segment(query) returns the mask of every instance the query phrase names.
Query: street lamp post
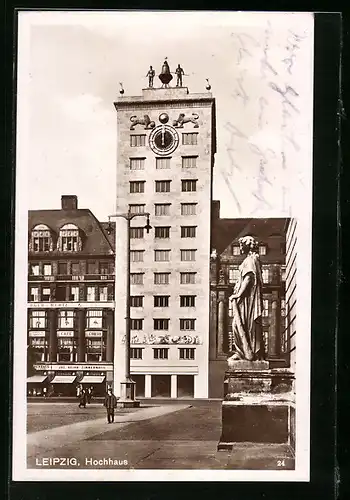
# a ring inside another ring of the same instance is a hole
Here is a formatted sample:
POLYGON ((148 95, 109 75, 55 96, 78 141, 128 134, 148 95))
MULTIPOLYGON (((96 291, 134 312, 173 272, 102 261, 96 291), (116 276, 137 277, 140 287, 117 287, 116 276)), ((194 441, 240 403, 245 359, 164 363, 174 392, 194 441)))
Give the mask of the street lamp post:
POLYGON ((137 217, 143 216, 147 217, 147 222, 145 228, 148 234, 151 228, 149 219, 150 213, 146 212, 138 213, 131 213, 130 210, 126 213, 115 214, 108 217, 110 222, 111 217, 124 218, 127 222, 127 250, 126 281, 126 304, 125 327, 125 380, 121 382, 121 396, 118 401, 118 406, 123 407, 138 407, 141 403, 135 399, 136 392, 135 389, 136 383, 131 379, 130 366, 130 350, 131 346, 130 323, 130 245, 130 236, 131 220, 137 217))

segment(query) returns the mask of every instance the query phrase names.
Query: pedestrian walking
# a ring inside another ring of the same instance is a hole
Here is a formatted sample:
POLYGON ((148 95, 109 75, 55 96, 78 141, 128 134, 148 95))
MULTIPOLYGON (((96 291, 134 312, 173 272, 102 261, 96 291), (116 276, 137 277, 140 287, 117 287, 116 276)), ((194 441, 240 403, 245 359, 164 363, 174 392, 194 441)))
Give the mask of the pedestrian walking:
POLYGON ((86 404, 87 398, 86 392, 83 388, 80 392, 79 401, 79 408, 83 407, 86 408, 86 404))
POLYGON ((113 423, 114 421, 114 412, 115 408, 117 405, 117 399, 115 395, 113 393, 111 388, 109 387, 107 391, 107 394, 105 398, 104 405, 106 407, 107 413, 107 422, 109 423, 113 423))
POLYGON ((91 387, 89 387, 87 391, 87 403, 90 404, 92 397, 93 388, 91 387))

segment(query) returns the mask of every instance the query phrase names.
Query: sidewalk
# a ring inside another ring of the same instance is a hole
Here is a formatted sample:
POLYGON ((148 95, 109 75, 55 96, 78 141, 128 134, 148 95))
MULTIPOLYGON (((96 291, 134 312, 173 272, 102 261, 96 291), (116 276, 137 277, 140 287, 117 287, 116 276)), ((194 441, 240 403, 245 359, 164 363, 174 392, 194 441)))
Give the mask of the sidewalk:
MULTIPOLYGON (((220 403, 208 403, 196 406, 176 403, 144 408, 128 414, 116 414, 115 424, 107 424, 105 417, 71 424, 28 434, 28 468, 43 468, 42 458, 66 457, 74 459, 69 468, 86 469, 126 469, 130 468, 141 469, 225 469, 278 470, 278 461, 283 464, 283 470, 294 468, 294 460, 287 445, 272 445, 248 443, 237 444, 232 451, 217 451, 217 444, 220 436, 221 426, 220 403)), ((68 468, 58 466, 50 468, 68 468)))

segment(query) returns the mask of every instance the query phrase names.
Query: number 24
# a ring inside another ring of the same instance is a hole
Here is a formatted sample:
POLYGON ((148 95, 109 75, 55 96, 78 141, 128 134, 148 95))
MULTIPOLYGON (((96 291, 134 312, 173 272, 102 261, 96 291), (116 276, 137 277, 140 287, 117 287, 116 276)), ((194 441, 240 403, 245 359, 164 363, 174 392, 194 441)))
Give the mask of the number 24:
POLYGON ((284 460, 279 460, 277 461, 277 465, 278 467, 282 467, 285 466, 285 460, 283 459, 284 460))

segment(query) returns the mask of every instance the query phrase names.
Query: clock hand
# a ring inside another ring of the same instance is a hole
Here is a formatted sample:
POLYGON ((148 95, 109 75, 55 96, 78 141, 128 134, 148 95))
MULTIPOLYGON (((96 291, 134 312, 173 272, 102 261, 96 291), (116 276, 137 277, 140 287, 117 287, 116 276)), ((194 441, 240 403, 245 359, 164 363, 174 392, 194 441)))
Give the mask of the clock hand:
POLYGON ((165 131, 164 127, 162 127, 162 146, 164 146, 164 143, 165 131))

